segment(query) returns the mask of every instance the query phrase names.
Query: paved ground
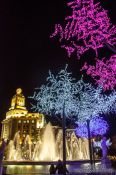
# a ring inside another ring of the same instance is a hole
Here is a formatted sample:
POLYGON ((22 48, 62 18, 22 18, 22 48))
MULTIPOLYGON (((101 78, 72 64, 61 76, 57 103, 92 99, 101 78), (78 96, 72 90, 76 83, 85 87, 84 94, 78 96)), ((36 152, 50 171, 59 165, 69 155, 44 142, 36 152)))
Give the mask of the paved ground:
MULTIPOLYGON (((46 162, 42 163, 43 162, 33 162, 35 163, 29 162, 15 162, 15 164, 12 162, 4 162, 4 171, 6 168, 6 174, 15 175, 38 175, 48 175, 49 173, 49 171, 50 163, 46 162)), ((116 171, 109 165, 104 165, 99 161, 96 162, 94 166, 90 166, 90 163, 87 161, 79 161, 77 162, 67 162, 67 168, 69 171, 69 175, 116 175, 116 171)), ((53 163, 56 164, 56 162, 53 163)), ((4 173, 5 175, 5 170, 4 173)))

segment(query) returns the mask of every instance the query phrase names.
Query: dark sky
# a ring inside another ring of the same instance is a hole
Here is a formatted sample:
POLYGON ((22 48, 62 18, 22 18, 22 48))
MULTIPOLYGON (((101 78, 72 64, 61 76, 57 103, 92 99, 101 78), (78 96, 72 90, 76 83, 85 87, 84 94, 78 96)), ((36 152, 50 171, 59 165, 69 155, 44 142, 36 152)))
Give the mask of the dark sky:
MULTIPOLYGON (((8 109, 10 105, 10 101, 12 97, 15 93, 16 88, 21 87, 26 98, 32 94, 35 87, 39 86, 44 83, 49 69, 53 72, 57 72, 62 68, 64 68, 66 63, 70 64, 69 65, 69 71, 72 71, 74 76, 78 78, 80 76, 79 69, 79 65, 75 57, 71 59, 68 58, 65 50, 61 49, 57 40, 50 39, 49 36, 54 30, 54 24, 59 23, 64 24, 64 17, 69 14, 69 10, 66 4, 68 0, 51 0, 47 1, 39 0, 32 1, 28 0, 5 0, 0 2, 0 64, 0 117, 2 120, 5 116, 5 113, 8 109)), ((104 8, 109 10, 109 15, 113 23, 115 23, 116 10, 115 7, 115 0, 101 0, 102 4, 104 8)))

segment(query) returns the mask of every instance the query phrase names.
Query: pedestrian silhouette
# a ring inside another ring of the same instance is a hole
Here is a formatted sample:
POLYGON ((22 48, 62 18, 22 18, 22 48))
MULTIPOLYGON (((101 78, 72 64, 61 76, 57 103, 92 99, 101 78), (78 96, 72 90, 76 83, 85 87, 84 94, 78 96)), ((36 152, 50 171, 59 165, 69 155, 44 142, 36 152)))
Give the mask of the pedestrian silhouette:
POLYGON ((54 164, 51 164, 50 169, 49 170, 50 174, 55 174, 56 172, 56 167, 55 169, 54 164))
POLYGON ((62 161, 60 160, 59 159, 56 167, 56 172, 57 170, 59 175, 60 174, 69 173, 69 172, 66 167, 66 165, 64 168, 62 161))

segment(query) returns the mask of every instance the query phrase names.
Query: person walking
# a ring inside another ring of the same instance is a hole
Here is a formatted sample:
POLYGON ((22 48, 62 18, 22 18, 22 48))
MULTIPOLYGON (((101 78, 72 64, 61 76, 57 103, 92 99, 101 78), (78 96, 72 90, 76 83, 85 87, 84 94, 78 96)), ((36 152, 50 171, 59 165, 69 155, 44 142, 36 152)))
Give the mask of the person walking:
POLYGON ((56 173, 56 169, 54 165, 55 164, 51 164, 50 169, 49 170, 50 174, 55 174, 56 173))
POLYGON ((60 160, 59 159, 56 167, 56 171, 58 171, 58 174, 63 174, 66 173, 64 174, 68 173, 69 173, 69 172, 65 166, 64 168, 62 161, 60 160))

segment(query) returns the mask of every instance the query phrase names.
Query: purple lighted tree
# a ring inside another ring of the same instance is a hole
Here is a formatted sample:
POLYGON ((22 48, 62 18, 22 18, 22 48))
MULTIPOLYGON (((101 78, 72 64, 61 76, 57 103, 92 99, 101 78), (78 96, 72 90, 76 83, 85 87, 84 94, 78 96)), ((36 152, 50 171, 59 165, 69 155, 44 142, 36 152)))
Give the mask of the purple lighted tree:
POLYGON ((108 90, 109 89, 113 90, 116 86, 116 55, 112 55, 114 56, 111 56, 109 60, 102 59, 102 60, 97 59, 96 64, 96 66, 87 65, 87 64, 86 62, 82 69, 83 70, 85 70, 87 74, 91 76, 95 81, 97 85, 101 84, 103 86, 104 90, 108 90))
MULTIPOLYGON (((101 135, 101 136, 105 134, 106 134, 106 133, 108 130, 108 125, 106 121, 101 117, 100 116, 97 116, 93 117, 90 121, 90 131, 91 137, 98 136, 96 135, 101 135)), ((76 129, 76 135, 80 136, 81 137, 88 138, 88 136, 87 123, 78 123, 78 127, 76 129)))
POLYGON ((104 47, 104 43, 105 44, 111 48, 115 43, 116 45, 115 31, 116 33, 116 27, 111 25, 110 20, 107 14, 107 11, 103 9, 100 5, 100 3, 94 3, 94 0, 74 0, 66 4, 72 9, 72 13, 71 15, 66 17, 65 20, 66 24, 63 28, 60 24, 55 24, 55 30, 51 37, 54 37, 58 35, 60 43, 61 43, 61 47, 67 49, 65 50, 67 51, 69 58, 73 52, 77 52, 77 58, 78 58, 87 51, 91 49, 95 50, 96 56, 97 58, 98 56, 98 49, 104 47))

